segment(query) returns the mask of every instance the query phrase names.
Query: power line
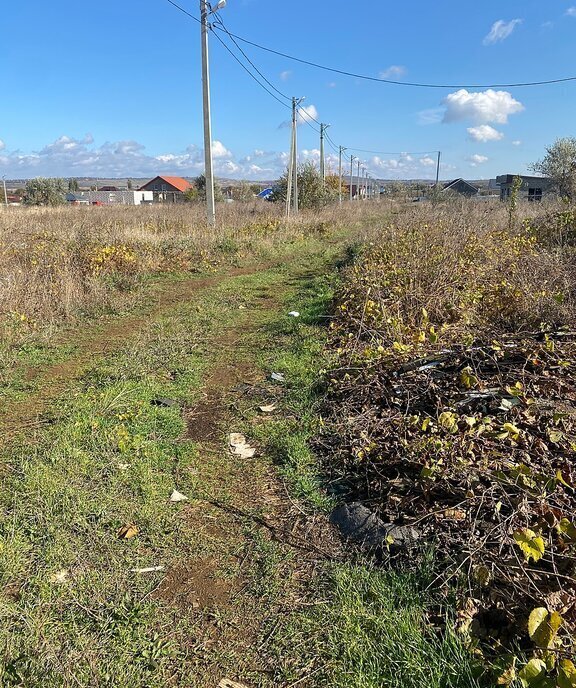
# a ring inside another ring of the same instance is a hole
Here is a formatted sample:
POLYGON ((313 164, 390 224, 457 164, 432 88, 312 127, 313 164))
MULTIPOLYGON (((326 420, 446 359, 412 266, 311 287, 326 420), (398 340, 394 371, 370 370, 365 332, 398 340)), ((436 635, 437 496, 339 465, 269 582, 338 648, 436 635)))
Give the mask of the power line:
MULTIPOLYGON (((226 32, 230 38, 235 39, 269 53, 322 70, 364 80, 394 85, 419 88, 440 89, 448 89, 473 88, 477 89, 496 88, 512 88, 531 87, 571 82, 576 81, 576 76, 537 81, 509 83, 479 84, 439 84, 399 81, 366 75, 331 67, 300 58, 265 46, 232 33, 226 27, 214 25, 214 28, 226 32)), ((173 0, 165 0, 171 5, 199 24, 200 20, 173 0)))
POLYGON ((300 58, 262 45, 244 38, 235 34, 229 34, 233 37, 242 42, 269 53, 322 70, 346 76, 364 80, 395 85, 419 88, 440 89, 464 89, 511 88, 530 87, 555 84, 576 81, 576 76, 529 82, 482 84, 439 84, 401 81, 382 78, 348 71, 324 65, 300 58))
MULTIPOLYGON (((291 98, 278 89, 258 68, 241 47, 227 28, 219 15, 216 15, 216 20, 221 26, 212 26, 213 29, 221 27, 226 33, 240 52, 252 67, 269 86, 278 94, 289 102, 291 102, 291 98)), ((216 35, 213 30, 214 35, 216 35)))
POLYGON ((215 39, 216 38, 238 63, 249 75, 255 82, 259 85, 272 97, 284 107, 289 108, 291 107, 286 103, 285 103, 262 83, 258 79, 246 66, 223 40, 214 32, 215 39))
POLYGON ((166 0, 167 2, 180 11, 190 18, 197 22, 197 23, 201 23, 200 19, 199 19, 181 6, 172 0, 166 0))

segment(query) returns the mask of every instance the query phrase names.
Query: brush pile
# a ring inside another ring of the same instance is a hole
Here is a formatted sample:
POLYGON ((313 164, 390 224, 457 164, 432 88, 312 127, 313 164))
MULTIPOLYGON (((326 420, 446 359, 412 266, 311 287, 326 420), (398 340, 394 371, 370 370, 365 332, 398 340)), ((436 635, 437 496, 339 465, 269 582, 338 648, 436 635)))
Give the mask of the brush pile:
POLYGON ((573 328, 574 254, 568 250, 548 251, 528 231, 479 233, 465 227, 461 219, 452 222, 452 236, 413 226, 401 233, 394 227, 351 268, 338 302, 338 315, 332 326, 338 363, 328 374, 329 388, 324 430, 318 443, 334 482, 343 487, 347 501, 360 501, 387 523, 416 527, 435 550, 438 567, 437 588, 447 593, 457 589, 459 600, 458 629, 478 652, 501 655, 518 647, 536 652, 528 664, 516 674, 515 659, 498 674, 503 686, 521 678, 525 685, 576 685, 562 682, 570 673, 576 627, 576 333, 573 328), (529 683, 526 677, 535 669, 551 684, 529 683), (556 269, 542 280, 543 266, 555 263, 556 269), (481 257, 470 253, 469 246, 482 246, 481 257))

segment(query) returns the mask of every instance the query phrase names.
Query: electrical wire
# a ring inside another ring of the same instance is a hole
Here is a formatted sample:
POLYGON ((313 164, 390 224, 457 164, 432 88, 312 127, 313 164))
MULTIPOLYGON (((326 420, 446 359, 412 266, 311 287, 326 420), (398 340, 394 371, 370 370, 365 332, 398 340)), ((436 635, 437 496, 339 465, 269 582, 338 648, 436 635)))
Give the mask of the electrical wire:
POLYGON ((262 45, 231 33, 232 37, 246 44, 272 54, 322 70, 358 79, 394 85, 418 88, 439 89, 473 89, 534 87, 576 81, 576 76, 529 82, 483 84, 440 84, 402 81, 389 79, 356 73, 324 65, 297 57, 262 45))
MULTIPOLYGON (((221 26, 214 25, 210 28, 216 29, 217 28, 222 28, 226 33, 243 56, 252 67, 260 76, 275 92, 288 101, 291 102, 292 98, 288 96, 278 89, 261 71, 248 56, 235 39, 225 25, 221 17, 217 14, 215 14, 215 20, 221 26)), ((214 32, 213 30, 214 35, 218 35, 214 32)))
POLYGON ((284 107, 291 109, 289 105, 284 102, 263 84, 257 78, 240 59, 224 41, 216 34, 214 34, 215 37, 231 55, 238 63, 249 75, 254 81, 258 84, 272 97, 284 107))
MULTIPOLYGON (((480 84, 442 84, 411 82, 387 79, 352 72, 324 65, 288 54, 265 46, 232 33, 223 26, 214 25, 214 28, 227 33, 229 37, 266 52, 322 70, 358 79, 394 85, 418 88, 439 89, 460 89, 515 88, 543 86, 576 81, 576 76, 565 77, 539 81, 508 83, 480 84)), ((171 5, 199 24, 200 20, 173 0, 165 0, 171 5)))

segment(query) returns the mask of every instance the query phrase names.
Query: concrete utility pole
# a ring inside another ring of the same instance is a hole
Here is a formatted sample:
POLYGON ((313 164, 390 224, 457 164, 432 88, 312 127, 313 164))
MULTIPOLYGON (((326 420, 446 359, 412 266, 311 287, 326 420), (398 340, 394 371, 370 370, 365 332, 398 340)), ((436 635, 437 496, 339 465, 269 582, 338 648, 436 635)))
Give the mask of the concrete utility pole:
POLYGON ((299 209, 298 186, 298 157, 297 134, 298 120, 297 122, 298 112, 298 107, 305 98, 300 98, 298 99, 293 97, 293 115, 292 119, 293 133, 293 142, 294 140, 293 149, 293 205, 294 213, 298 215, 299 209))
POLYGON ((287 187, 286 194, 286 217, 289 218, 290 214, 292 199, 293 176, 294 172, 294 158, 295 136, 295 100, 293 97, 293 112, 292 117, 291 140, 288 169, 287 187))
POLYGON ((204 146, 205 162, 205 187, 207 210, 207 221, 209 226, 214 227, 216 223, 214 191, 214 182, 212 148, 210 89, 209 52, 209 28, 208 18, 210 14, 226 6, 226 0, 220 0, 212 10, 207 0, 200 0, 201 28, 202 68, 203 103, 204 146))
POLYGON ((350 181, 349 196, 349 200, 352 201, 353 199, 353 165, 355 157, 356 156, 352 155, 350 157, 350 181))
POLYGON ((6 185, 6 178, 5 174, 2 178, 3 184, 4 198, 4 202, 7 209, 8 206, 7 188, 6 185))
POLYGON ((438 187, 439 183, 440 165, 441 155, 441 151, 438 151, 437 157, 437 161, 436 180, 436 187, 438 187))
POLYGON ((357 200, 360 201, 360 174, 361 162, 358 158, 357 165, 357 200))
POLYGON ((325 164, 324 141, 324 131, 331 125, 320 124, 320 174, 322 182, 324 182, 326 177, 325 170, 325 164))
POLYGON ((342 159, 343 153, 346 149, 342 146, 339 146, 339 203, 341 206, 342 202, 342 159))

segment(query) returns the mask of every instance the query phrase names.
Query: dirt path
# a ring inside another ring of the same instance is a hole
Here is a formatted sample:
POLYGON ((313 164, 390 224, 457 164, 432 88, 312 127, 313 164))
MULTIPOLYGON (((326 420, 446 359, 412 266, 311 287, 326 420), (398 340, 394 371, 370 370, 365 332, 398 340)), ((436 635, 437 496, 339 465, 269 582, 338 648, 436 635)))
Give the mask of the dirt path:
MULTIPOLYGON (((64 361, 46 366, 30 366, 22 372, 24 379, 34 383, 36 390, 23 399, 0 408, 0 437, 7 440, 14 433, 39 427, 43 424, 41 417, 52 401, 61 396, 70 381, 79 376, 86 366, 93 363, 96 358, 109 355, 120 348, 148 322, 158 320, 163 314, 172 310, 179 304, 185 303, 200 292, 215 287, 230 278, 256 274, 269 268, 270 264, 260 264, 242 268, 230 269, 226 274, 207 278, 196 278, 166 284, 151 294, 147 306, 135 315, 115 317, 104 325, 91 326, 75 333, 73 341, 75 348, 74 353, 64 361)), ((58 340, 58 344, 65 345, 73 342, 69 335, 58 340)))
POLYGON ((27 371, 36 386, 29 395, 0 412, 0 425, 6 442, 2 513, 10 514, 10 536, 0 551, 9 563, 2 574, 7 619, 0 633, 0 677, 2 652, 11 661, 10 671, 22 677, 23 685, 70 685, 216 688, 226 679, 251 688, 291 685, 279 676, 298 675, 298 686, 314 686, 302 678, 307 673, 278 634, 305 596, 305 589, 318 568, 339 557, 339 543, 325 518, 295 501, 267 451, 267 429, 284 433, 284 387, 270 381, 270 366, 290 336, 298 341, 299 331, 288 318, 287 295, 298 303, 326 265, 325 256, 301 256, 280 271, 256 266, 209 278, 165 285, 145 311, 88 330, 77 337, 74 354, 61 363, 27 371), (256 456, 243 459, 230 453, 227 438, 231 432, 242 432, 257 450, 256 456), (158 409, 150 403, 156 390, 190 400, 185 408, 158 409), (182 486, 189 500, 177 505, 169 503, 171 490, 182 486), (110 357, 131 374, 113 376, 107 367, 110 357), (119 533, 129 523, 137 524, 137 535, 126 541, 119 533), (145 358, 153 347, 152 364, 132 367, 132 360, 145 358), (108 392, 120 402, 112 409, 101 402, 108 392), (275 401, 277 408, 271 413, 259 412, 258 407, 275 401), (174 336, 185 337, 184 358, 174 336), (48 623, 52 630, 48 640, 41 630, 48 623), (165 374, 180 368, 176 380, 165 374))

